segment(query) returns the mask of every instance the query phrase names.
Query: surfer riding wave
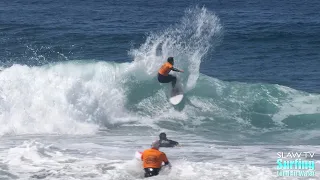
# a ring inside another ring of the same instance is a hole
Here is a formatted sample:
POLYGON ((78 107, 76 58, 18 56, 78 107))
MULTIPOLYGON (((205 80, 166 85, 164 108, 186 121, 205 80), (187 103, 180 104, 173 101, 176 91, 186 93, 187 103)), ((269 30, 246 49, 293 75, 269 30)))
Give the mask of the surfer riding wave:
POLYGON ((158 81, 161 83, 167 83, 172 82, 172 88, 174 89, 177 80, 176 76, 171 75, 168 73, 172 70, 173 71, 180 72, 184 72, 183 70, 179 70, 179 69, 173 67, 174 63, 174 59, 173 57, 169 57, 167 60, 167 62, 162 65, 158 72, 158 81))

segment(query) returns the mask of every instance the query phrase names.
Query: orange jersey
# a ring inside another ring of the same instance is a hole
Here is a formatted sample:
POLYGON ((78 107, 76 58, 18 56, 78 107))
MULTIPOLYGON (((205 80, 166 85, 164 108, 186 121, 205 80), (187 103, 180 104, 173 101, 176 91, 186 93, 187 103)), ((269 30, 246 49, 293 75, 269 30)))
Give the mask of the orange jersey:
POLYGON ((151 149, 153 148, 149 149, 148 149, 143 152, 141 158, 143 162, 143 167, 146 168, 161 168, 162 162, 168 162, 168 160, 165 153, 162 152, 156 149, 151 149))
POLYGON ((162 65, 163 66, 159 69, 158 73, 159 71, 159 74, 166 76, 168 76, 169 72, 170 72, 172 67, 174 66, 168 62, 166 62, 166 63, 162 65))

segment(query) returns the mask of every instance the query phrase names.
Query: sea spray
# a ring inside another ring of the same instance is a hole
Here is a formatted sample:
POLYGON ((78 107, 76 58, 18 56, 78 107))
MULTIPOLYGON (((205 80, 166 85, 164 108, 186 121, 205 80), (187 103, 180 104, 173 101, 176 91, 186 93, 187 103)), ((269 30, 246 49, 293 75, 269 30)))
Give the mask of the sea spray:
POLYGON ((182 79, 186 92, 192 89, 196 84, 199 74, 200 66, 201 62, 208 51, 219 43, 222 33, 222 27, 219 19, 213 12, 209 11, 205 8, 199 8, 187 9, 184 16, 180 22, 162 31, 156 33, 152 33, 148 36, 146 41, 140 48, 131 50, 130 53, 134 59, 134 65, 140 67, 148 75, 153 77, 157 75, 157 71, 163 62, 165 62, 167 57, 172 56, 175 58, 175 66, 185 70, 185 73, 181 74, 176 74, 182 79))

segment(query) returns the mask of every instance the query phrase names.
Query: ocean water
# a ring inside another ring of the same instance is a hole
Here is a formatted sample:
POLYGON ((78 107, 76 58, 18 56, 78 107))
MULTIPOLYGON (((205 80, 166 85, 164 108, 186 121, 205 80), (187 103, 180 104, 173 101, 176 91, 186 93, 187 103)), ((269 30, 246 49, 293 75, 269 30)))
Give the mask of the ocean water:
POLYGON ((135 152, 149 148, 152 141, 158 138, 159 132, 166 132, 168 137, 179 142, 183 146, 176 148, 161 148, 167 155, 172 165, 172 170, 165 169, 157 176, 148 179, 195 180, 256 180, 293 179, 319 179, 320 102, 320 24, 320 1, 209 1, 204 0, 194 1, 107 1, 97 0, 91 1, 5 0, 0 3, 0 179, 84 179, 123 180, 144 179, 141 162, 135 158, 135 152), (277 173, 278 152, 291 153, 311 152, 316 154, 310 159, 316 161, 315 177, 279 177, 277 173), (185 98, 178 106, 172 106, 168 101, 169 85, 158 83, 156 77, 158 69, 168 56, 175 56, 175 67, 185 70, 185 73, 174 73, 183 85, 185 98))

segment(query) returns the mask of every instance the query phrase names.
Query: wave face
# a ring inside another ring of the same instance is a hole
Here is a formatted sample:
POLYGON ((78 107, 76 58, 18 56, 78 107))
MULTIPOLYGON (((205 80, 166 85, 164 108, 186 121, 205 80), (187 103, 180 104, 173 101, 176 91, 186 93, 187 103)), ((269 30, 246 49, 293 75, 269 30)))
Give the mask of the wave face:
POLYGON ((32 67, 17 64, 2 70, 0 74, 0 120, 1 126, 0 135, 13 134, 88 134, 97 132, 101 128, 112 128, 116 125, 139 125, 170 129, 180 131, 192 131, 196 133, 224 138, 237 136, 241 133, 251 134, 248 129, 256 132, 281 129, 288 131, 292 129, 311 129, 318 130, 320 125, 317 121, 320 117, 320 96, 295 90, 287 87, 269 84, 251 84, 235 82, 227 82, 201 74, 199 70, 201 62, 206 59, 206 55, 220 42, 223 30, 218 17, 203 7, 187 10, 180 22, 160 32, 150 34, 145 42, 137 49, 132 49, 129 53, 133 58, 133 62, 125 63, 96 62, 83 60, 32 67), (168 101, 169 85, 162 85, 157 82, 156 76, 159 66, 164 62, 168 56, 175 56, 175 66, 185 70, 185 73, 176 74, 184 86, 185 98, 182 103, 174 108, 168 101))

